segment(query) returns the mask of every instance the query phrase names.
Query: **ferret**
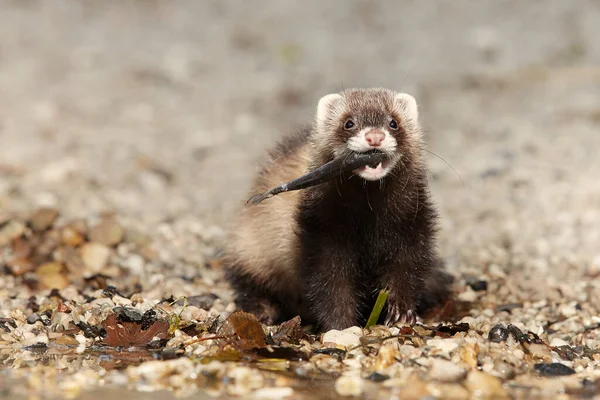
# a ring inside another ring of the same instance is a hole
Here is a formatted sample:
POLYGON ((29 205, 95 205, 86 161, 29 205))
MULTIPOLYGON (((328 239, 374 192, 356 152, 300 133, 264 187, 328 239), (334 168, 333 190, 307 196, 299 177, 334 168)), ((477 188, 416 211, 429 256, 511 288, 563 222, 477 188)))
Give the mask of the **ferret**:
POLYGON ((416 323, 417 314, 448 297, 451 278, 439 265, 435 241, 437 213, 430 197, 423 153, 424 144, 416 100, 411 95, 381 88, 347 90, 322 97, 318 102, 313 125, 283 138, 269 153, 269 158, 253 182, 252 193, 259 193, 297 177, 336 158, 346 157, 353 152, 381 151, 387 155, 386 160, 376 165, 365 166, 325 183, 295 192, 284 193, 257 205, 243 207, 230 232, 226 247, 226 275, 235 291, 237 307, 254 314, 265 324, 272 325, 299 315, 304 323, 314 324, 321 330, 341 329, 366 323, 380 289, 390 289, 382 317, 388 326, 401 322, 416 323))

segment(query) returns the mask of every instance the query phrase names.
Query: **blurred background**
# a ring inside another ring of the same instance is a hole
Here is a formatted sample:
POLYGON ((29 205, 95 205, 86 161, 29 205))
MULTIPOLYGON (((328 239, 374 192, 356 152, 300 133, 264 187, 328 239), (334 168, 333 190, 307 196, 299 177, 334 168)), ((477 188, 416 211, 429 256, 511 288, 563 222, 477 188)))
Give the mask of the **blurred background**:
POLYGON ((440 242, 447 262, 476 270, 483 264, 531 270, 545 275, 549 268, 561 268, 557 278, 600 266, 600 185, 598 181, 600 133, 600 2, 594 0, 498 1, 277 1, 161 1, 157 0, 79 1, 4 0, 0 6, 0 213, 43 205, 57 207, 67 216, 86 216, 109 209, 149 224, 192 217, 223 228, 246 199, 251 179, 273 140, 311 121, 316 102, 323 95, 349 87, 383 86, 413 94, 419 103, 429 149, 448 163, 433 155, 429 160, 433 195, 442 213, 440 242), (582 267, 569 273, 569 264, 582 267))

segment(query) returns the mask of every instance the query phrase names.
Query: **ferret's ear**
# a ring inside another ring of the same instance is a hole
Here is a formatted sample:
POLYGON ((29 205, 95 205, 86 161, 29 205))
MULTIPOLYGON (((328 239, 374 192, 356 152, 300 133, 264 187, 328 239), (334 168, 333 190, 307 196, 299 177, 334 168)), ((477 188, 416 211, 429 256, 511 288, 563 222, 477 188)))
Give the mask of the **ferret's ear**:
POLYGON ((318 126, 322 126, 322 125, 326 120, 328 115, 332 110, 336 102, 340 101, 343 97, 339 94, 335 93, 333 94, 329 94, 321 98, 318 103, 317 108, 316 120, 318 126))
POLYGON ((415 120, 418 120, 418 108, 417 103, 414 97, 406 93, 399 93, 395 95, 395 99, 401 109, 406 115, 415 120))

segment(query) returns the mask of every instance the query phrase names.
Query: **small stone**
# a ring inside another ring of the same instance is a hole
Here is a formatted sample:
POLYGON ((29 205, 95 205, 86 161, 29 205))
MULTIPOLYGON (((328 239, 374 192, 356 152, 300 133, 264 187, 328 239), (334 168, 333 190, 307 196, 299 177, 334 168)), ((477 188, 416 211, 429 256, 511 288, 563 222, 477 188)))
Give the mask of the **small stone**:
POLYGON ((452 352, 457 349, 459 345, 459 341, 451 339, 431 339, 426 342, 427 346, 433 347, 435 349, 442 353, 448 355, 452 352))
POLYGON ((126 307, 116 307, 112 310, 117 313, 119 317, 117 318, 121 321, 125 322, 142 323, 142 314, 134 308, 126 307))
POLYGON ((351 331, 352 327, 342 331, 336 330, 331 330, 327 332, 323 335, 322 343, 332 343, 343 346, 348 347, 356 346, 360 344, 360 337, 355 331, 351 331))
MULTIPOLYGON (((187 304, 206 310, 210 310, 213 305, 215 301, 218 297, 213 294, 203 294, 199 295, 187 297, 187 304)), ((177 304, 183 305, 184 303, 183 299, 180 299, 177 304)))
POLYGON ((396 363, 397 358, 401 357, 398 347, 397 343, 393 341, 387 341, 382 344, 377 354, 375 361, 375 368, 377 371, 381 371, 396 363))
POLYGON ((253 392, 253 398, 259 400, 277 400, 286 398, 291 396, 294 394, 294 390, 290 387, 270 387, 268 388, 261 388, 253 392))
POLYGON ((467 288, 464 292, 460 293, 457 297, 460 301, 464 302, 468 302, 471 303, 476 301, 478 296, 476 292, 474 291, 469 287, 467 287, 467 288))
POLYGON ((564 340, 557 337, 555 338, 553 338, 549 346, 556 347, 568 346, 569 344, 568 342, 564 340))
POLYGON ((553 361, 550 353, 550 349, 547 345, 543 344, 529 343, 523 343, 523 346, 525 346, 535 361, 548 362, 553 361))
POLYGON ((110 249, 106 246, 99 243, 87 243, 81 247, 81 257, 84 264, 89 269, 91 273, 100 273, 107 263, 110 256, 110 249))
POLYGON ((28 324, 32 324, 36 323, 36 322, 41 320, 41 319, 40 315, 36 313, 31 313, 27 318, 27 322, 28 324))
POLYGON ((466 281, 467 285, 469 285, 473 291, 486 291, 488 287, 487 281, 483 280, 470 279, 466 281))
POLYGON ((37 268, 36 273, 41 284, 45 287, 51 289, 63 289, 67 287, 70 283, 66 276, 63 274, 64 270, 64 266, 62 264, 53 262, 43 264, 37 268))
POLYGON ((508 398, 507 394, 502 385, 501 381, 497 378, 484 372, 473 370, 468 375, 465 383, 468 390, 470 391, 473 398, 488 398, 492 399, 503 398, 508 398))
POLYGON ((559 363, 540 363, 534 365, 534 369, 538 371, 542 376, 560 376, 571 375, 576 373, 576 371, 569 367, 563 364, 559 363))
POLYGON ((515 372, 513 366, 503 361, 497 360, 494 364, 493 371, 490 372, 495 376, 505 380, 514 378, 515 372))
POLYGON ((443 359, 435 358, 431 360, 429 375, 430 379, 431 379, 443 382, 457 382, 463 379, 466 375, 466 371, 457 365, 452 362, 443 359))
POLYGON ((506 304, 502 304, 497 306, 495 309, 496 312, 503 312, 501 311, 509 312, 509 314, 513 310, 517 308, 521 308, 523 304, 519 303, 508 303, 506 304))
POLYGON ((55 345, 74 346, 78 346, 79 344, 78 340, 73 337, 72 336, 63 334, 54 340, 55 345))
POLYGON ((374 382, 382 382, 390 378, 388 375, 381 374, 377 372, 374 372, 370 374, 365 378, 367 379, 374 382))
POLYGON ((90 230, 89 235, 91 241, 103 244, 107 246, 114 246, 118 244, 123 240, 124 232, 123 228, 113 219, 106 219, 99 224, 94 227, 90 230))
POLYGON ((205 310, 194 306, 187 306, 181 313, 182 320, 187 321, 193 321, 200 322, 204 321, 209 317, 209 313, 205 310))
POLYGON ((356 376, 342 376, 337 379, 334 386, 337 393, 342 396, 357 396, 361 395, 364 389, 364 384, 361 378, 356 376))
POLYGON ((509 333, 508 329, 503 326, 504 325, 498 324, 491 329, 488 335, 488 339, 492 342, 494 342, 499 343, 507 340, 509 333))
POLYGON ((567 318, 574 316, 578 313, 578 311, 575 306, 574 304, 566 304, 561 307, 560 306, 560 311, 563 316, 567 318))
POLYGON ((52 208, 40 208, 34 213, 29 222, 33 230, 40 232, 49 229, 53 224, 57 218, 59 214, 57 209, 52 208))
POLYGON ((8 222, 1 226, 0 231, 0 247, 8 245, 12 241, 22 236, 25 231, 25 225, 19 221, 13 220, 8 222))
POLYGON ((20 258, 18 259, 14 259, 7 263, 8 268, 11 274, 15 276, 20 276, 25 274, 25 273, 33 271, 35 268, 35 264, 31 260, 24 258, 20 258))
POLYGON ((83 235, 71 227, 64 227, 61 232, 61 239, 63 243, 68 246, 74 246, 72 247, 78 246, 83 243, 84 239, 83 235))

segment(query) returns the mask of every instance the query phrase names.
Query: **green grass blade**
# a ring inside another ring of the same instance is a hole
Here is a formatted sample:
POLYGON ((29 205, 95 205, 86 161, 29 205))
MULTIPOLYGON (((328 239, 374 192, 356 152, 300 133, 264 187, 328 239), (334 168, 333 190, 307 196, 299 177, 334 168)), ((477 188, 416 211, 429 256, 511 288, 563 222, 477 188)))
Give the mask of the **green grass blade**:
POLYGON ((378 295, 377 299, 367 322, 365 328, 369 328, 373 326, 377 323, 386 301, 389 294, 390 290, 386 288, 381 290, 378 295))

